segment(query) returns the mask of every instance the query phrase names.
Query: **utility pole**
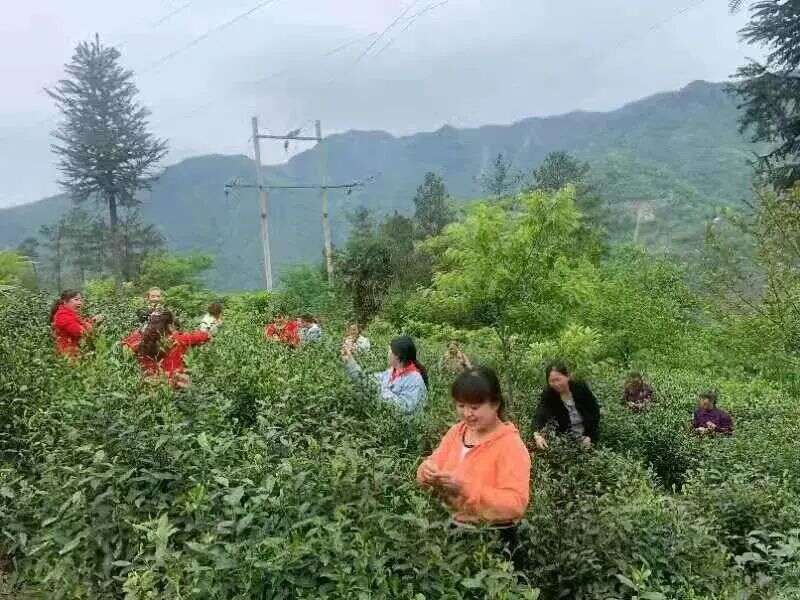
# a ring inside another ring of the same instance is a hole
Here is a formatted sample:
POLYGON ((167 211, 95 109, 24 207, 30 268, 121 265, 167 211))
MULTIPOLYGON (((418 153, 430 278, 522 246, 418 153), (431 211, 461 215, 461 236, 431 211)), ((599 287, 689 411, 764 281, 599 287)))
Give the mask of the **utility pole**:
POLYGON ((327 184, 327 159, 321 131, 321 121, 315 120, 316 131, 314 136, 300 136, 301 129, 294 130, 286 135, 259 134, 257 117, 252 117, 252 135, 256 168, 256 184, 245 184, 235 181, 225 185, 226 195, 231 189, 244 188, 259 190, 260 206, 261 231, 264 265, 264 277, 267 290, 273 290, 268 221, 268 190, 279 189, 319 189, 320 195, 327 275, 329 283, 333 283, 333 262, 332 239, 329 219, 328 190, 333 189, 344 190, 349 195, 354 188, 361 187, 375 178, 370 177, 363 181, 334 185, 327 184), (275 185, 264 184, 261 165, 260 146, 260 139, 284 141, 287 148, 289 141, 315 141, 319 147, 320 157, 319 165, 321 184, 275 185))
POLYGON ((333 284, 333 262, 331 233, 328 210, 326 149, 322 139, 321 120, 315 120, 315 131, 318 141, 317 145, 320 156, 320 173, 321 183, 320 194, 323 232, 327 274, 329 284, 333 284))
POLYGON ((263 176, 260 151, 260 138, 258 130, 258 120, 256 116, 252 116, 252 136, 254 148, 254 156, 256 168, 256 180, 259 192, 260 206, 260 217, 261 235, 264 269, 265 288, 269 291, 273 289, 271 258, 268 221, 268 200, 267 189, 263 183, 263 176))

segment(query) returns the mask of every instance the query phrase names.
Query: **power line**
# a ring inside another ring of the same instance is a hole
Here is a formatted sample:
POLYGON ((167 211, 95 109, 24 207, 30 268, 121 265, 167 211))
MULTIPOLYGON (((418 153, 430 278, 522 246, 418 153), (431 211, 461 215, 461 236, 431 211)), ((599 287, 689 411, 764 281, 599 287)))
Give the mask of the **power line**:
MULTIPOLYGON (((304 61, 301 61, 301 64, 314 61, 314 60, 323 59, 334 55, 347 49, 358 42, 368 39, 377 35, 377 32, 370 32, 369 34, 355 38, 328 51, 322 54, 317 58, 308 59, 304 61)), ((294 70, 295 67, 286 67, 263 78, 250 82, 251 85, 256 85, 267 81, 290 71, 294 70)))
MULTIPOLYGON (((696 1, 676 11, 667 17, 645 29, 638 35, 631 35, 621 40, 616 44, 596 62, 600 64, 620 49, 632 42, 643 38, 649 34, 656 31, 672 21, 688 13, 692 10, 707 2, 707 0, 696 0, 696 1)), ((509 164, 509 169, 513 168, 519 156, 519 152, 515 152, 509 164)), ((520 79, 510 87, 517 87, 522 84, 520 79)), ((577 104, 579 105, 591 96, 584 96, 577 104)))
MULTIPOLYGON (((248 17, 259 10, 279 0, 264 0, 246 11, 208 30, 188 43, 163 56, 147 67, 138 72, 139 75, 148 73, 158 68, 176 56, 200 43, 215 33, 223 30, 248 17)), ((194 0, 189 1, 168 13, 153 24, 152 28, 159 26, 190 6, 194 0)), ((54 120, 60 116, 57 112, 43 119, 17 130, 21 132, 31 130, 54 120)), ((8 141, 11 136, 0 137, 0 141, 8 141)), ((118 44, 117 47, 121 47, 125 44, 118 44)))
POLYGON ((399 22, 405 17, 412 8, 418 4, 420 0, 415 0, 410 4, 388 25, 382 30, 374 41, 368 45, 368 47, 355 59, 353 66, 354 67, 365 57, 380 40, 384 38, 387 33, 399 22))
POLYGON ((165 23, 178 14, 182 12, 192 4, 193 4, 194 0, 189 0, 189 1, 168 13, 165 16, 153 23, 153 28, 157 27, 165 23))
MULTIPOLYGON (((332 56, 345 50, 357 43, 375 36, 378 32, 372 32, 364 36, 360 36, 323 53, 315 57, 300 62, 301 65, 332 56)), ((227 100, 227 97, 223 98, 218 98, 193 109, 176 117, 171 117, 169 121, 179 121, 196 115, 204 110, 227 100)), ((297 68, 297 65, 278 70, 260 79, 249 82, 246 85, 257 85, 263 83, 280 76, 297 68)), ((305 121, 296 128, 303 126, 310 122, 313 122, 313 118, 305 121)))
MULTIPOLYGON (((185 10, 194 3, 195 0, 189 0, 177 8, 170 11, 155 21, 149 24, 148 30, 156 29, 176 16, 185 10)), ((123 48, 128 44, 130 39, 133 34, 129 33, 121 42, 115 45, 116 48, 123 48)))
POLYGON ((410 17, 409 18, 404 28, 401 30, 372 56, 373 59, 378 56, 388 48, 405 32, 422 16, 447 4, 451 1, 449 0, 444 0, 440 2, 432 4, 422 9, 410 17))
POLYGON ((165 55, 157 60, 148 67, 138 72, 140 75, 148 73, 158 68, 176 56, 189 49, 199 44, 214 34, 224 30, 269 5, 280 0, 264 0, 251 8, 220 24, 211 28, 204 33, 182 46, 165 55))
POLYGON ((645 30, 639 35, 630 36, 612 47, 610 51, 606 53, 605 57, 609 56, 626 45, 632 42, 643 38, 650 33, 654 32, 666 25, 675 19, 686 14, 704 3, 708 0, 697 0, 697 1, 680 9, 669 16, 651 26, 645 30))
MULTIPOLYGON (((375 36, 375 38, 359 55, 352 64, 352 67, 357 66, 362 59, 369 54, 369 53, 386 34, 406 17, 406 16, 415 6, 419 4, 420 0, 415 0, 403 10, 379 33, 373 32, 362 38, 355 40, 337 48, 336 51, 341 50, 360 40, 375 36)), ((431 4, 411 15, 408 20, 404 28, 393 38, 386 43, 379 51, 372 55, 373 58, 381 53, 385 50, 420 17, 425 14, 448 3, 451 0, 444 0, 437 3, 431 4)), ((327 89, 336 81, 337 77, 334 77, 326 83, 322 90, 327 89)))
POLYGON ((226 191, 239 188, 245 189, 288 190, 293 190, 314 189, 319 190, 344 189, 351 190, 354 188, 366 186, 366 182, 357 181, 352 183, 324 185, 319 184, 289 185, 247 184, 236 182, 226 183, 224 187, 226 191))
MULTIPOLYGON (((350 66, 351 69, 356 67, 380 41, 384 38, 386 34, 400 22, 410 11, 415 6, 419 4, 420 0, 415 0, 399 13, 377 36, 356 58, 350 66)), ((337 76, 333 76, 323 87, 323 91, 329 88, 336 82, 338 78, 337 76)))

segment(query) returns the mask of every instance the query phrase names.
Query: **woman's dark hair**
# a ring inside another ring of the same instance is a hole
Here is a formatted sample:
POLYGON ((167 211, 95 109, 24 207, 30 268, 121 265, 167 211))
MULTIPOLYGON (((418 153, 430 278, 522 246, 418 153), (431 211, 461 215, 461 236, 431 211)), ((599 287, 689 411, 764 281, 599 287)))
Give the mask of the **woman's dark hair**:
POLYGON ((318 323, 317 318, 310 314, 304 314, 300 317, 303 322, 310 323, 318 323))
POLYGON ((149 358, 157 362, 163 358, 166 352, 161 342, 163 337, 168 333, 169 329, 174 323, 174 318, 170 310, 158 313, 152 313, 142 334, 142 340, 139 346, 138 355, 149 358))
POLYGON ((217 302, 212 302, 208 307, 207 311, 212 317, 218 318, 222 313, 223 308, 221 303, 217 302))
POLYGON ((428 387, 428 378, 426 369, 417 359, 417 352, 416 347, 412 338, 408 336, 400 336, 393 339, 390 344, 392 352, 404 366, 412 362, 421 374, 426 388, 428 387))
POLYGON ((554 371, 569 378, 570 372, 568 366, 562 361, 553 361, 546 366, 545 372, 546 380, 549 380, 550 373, 554 371))
POLYGON ((82 293, 78 290, 71 289, 69 290, 64 290, 56 301, 51 308, 50 315, 50 322, 52 322, 57 311, 59 307, 73 299, 82 293))
POLYGON ((489 402, 498 406, 498 417, 504 421, 505 402, 502 394, 499 379, 495 371, 488 367, 480 366, 468 369, 459 374, 451 386, 451 395, 454 400, 472 404, 481 404, 485 402, 489 402))
POLYGON ((716 391, 709 390, 699 394, 699 398, 704 399, 708 399, 711 403, 713 407, 716 407, 717 401, 717 395, 716 391))

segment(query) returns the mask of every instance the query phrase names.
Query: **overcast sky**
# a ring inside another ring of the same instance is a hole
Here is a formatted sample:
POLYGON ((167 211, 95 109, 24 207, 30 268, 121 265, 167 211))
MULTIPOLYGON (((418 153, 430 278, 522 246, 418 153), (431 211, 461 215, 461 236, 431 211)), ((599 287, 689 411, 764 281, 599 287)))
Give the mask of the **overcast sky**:
MULTIPOLYGON (((729 16, 726 0, 448 0, 362 0, 138 0, 134 2, 99 0, 40 0, 36 2, 5 2, 0 20, 0 206, 29 202, 59 191, 49 135, 57 120, 51 100, 41 90, 59 80, 76 44, 99 33, 103 41, 119 46, 124 64, 136 72, 141 101, 152 110, 152 131, 170 141, 169 163, 200 153, 249 154, 250 116, 258 115, 264 129, 282 133, 321 118, 325 133, 354 129, 382 129, 398 134, 435 129, 446 123, 459 127, 512 122, 521 118, 562 113, 576 109, 607 110, 658 91, 677 89, 696 79, 723 81, 755 50, 740 44, 737 34, 747 15, 729 16), (225 27, 221 26, 252 9, 256 10, 225 27)), ((276 143, 264 149, 264 162, 281 162, 287 157, 276 143)))

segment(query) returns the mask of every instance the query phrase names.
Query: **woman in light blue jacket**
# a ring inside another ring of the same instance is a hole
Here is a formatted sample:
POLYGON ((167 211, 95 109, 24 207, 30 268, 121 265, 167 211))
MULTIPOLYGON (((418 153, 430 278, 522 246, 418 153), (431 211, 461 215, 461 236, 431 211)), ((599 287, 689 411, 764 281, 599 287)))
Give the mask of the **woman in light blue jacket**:
POLYGON ((367 375, 353 357, 353 351, 350 345, 344 344, 341 353, 345 367, 350 377, 355 381, 359 382, 368 381, 372 384, 377 384, 382 400, 390 402, 406 413, 410 413, 421 407, 426 398, 428 381, 426 368, 417 361, 416 348, 412 339, 407 336, 400 336, 391 341, 388 356, 389 367, 384 371, 367 375))

